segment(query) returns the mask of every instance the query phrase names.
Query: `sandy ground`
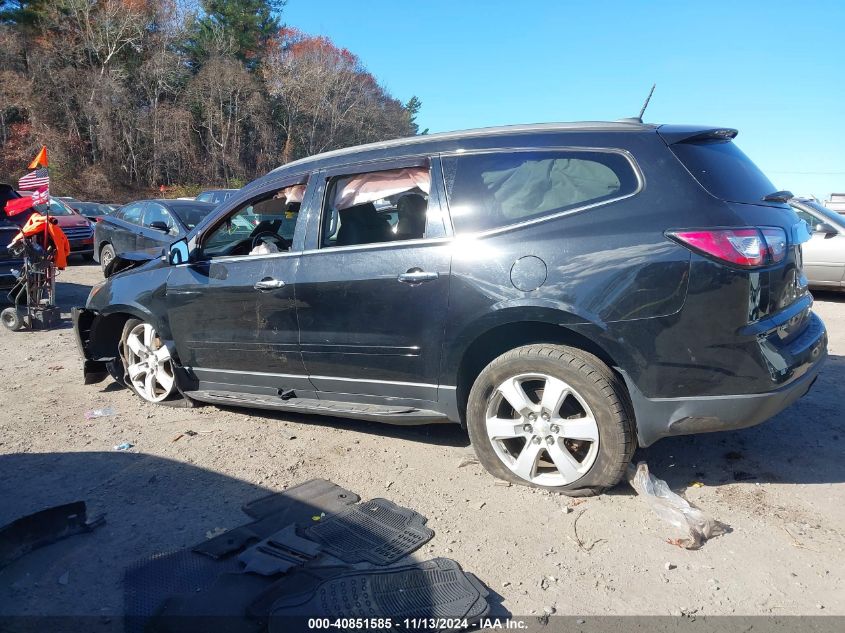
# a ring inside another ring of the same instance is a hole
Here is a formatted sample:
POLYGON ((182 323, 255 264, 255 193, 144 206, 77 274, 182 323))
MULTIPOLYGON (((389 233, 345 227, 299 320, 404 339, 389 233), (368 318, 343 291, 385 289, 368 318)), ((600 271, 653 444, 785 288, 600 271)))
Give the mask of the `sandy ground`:
MULTIPOLYGON (((510 613, 529 616, 553 605, 562 614, 845 614, 845 406, 842 402, 845 365, 845 295, 818 294, 816 308, 830 331, 830 357, 821 377, 809 395, 766 424, 743 431, 664 440, 637 455, 655 473, 731 529, 697 551, 685 551, 665 542, 673 534, 624 483, 606 495, 581 502, 525 488, 500 486, 475 463, 461 465, 471 453, 465 432, 449 426, 402 428, 330 418, 262 413, 213 407, 178 409, 146 404, 115 384, 81 385, 80 363, 70 326, 46 333, 0 333, 0 524, 49 505, 84 499, 92 513, 106 512, 107 524, 92 534, 74 537, 28 555, 0 572, 0 614, 96 614, 105 623, 122 612, 122 570, 133 561, 156 552, 193 545, 211 530, 247 522, 239 507, 243 502, 315 477, 327 478, 368 498, 385 497, 423 513, 437 536, 414 556, 421 561, 438 555, 454 558, 496 592, 510 613), (86 410, 109 406, 117 412, 113 416, 87 421, 86 410), (123 441, 136 445, 129 453, 112 450, 123 441), (198 434, 175 439, 189 429, 198 434)), ((90 285, 101 279, 98 266, 74 265, 61 275, 58 292, 64 309, 83 303, 90 285)))

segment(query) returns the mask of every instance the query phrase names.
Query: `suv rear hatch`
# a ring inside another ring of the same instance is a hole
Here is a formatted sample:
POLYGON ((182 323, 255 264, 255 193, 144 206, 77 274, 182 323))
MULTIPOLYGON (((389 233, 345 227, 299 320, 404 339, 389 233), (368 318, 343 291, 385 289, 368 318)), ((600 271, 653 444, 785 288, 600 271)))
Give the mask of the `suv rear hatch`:
MULTIPOLYGON (((790 334, 797 334, 803 327, 811 303, 802 269, 801 244, 810 238, 806 225, 785 201, 792 195, 787 192, 778 192, 766 175, 732 142, 738 131, 728 128, 695 128, 679 126, 660 126, 658 133, 673 153, 701 186, 712 196, 727 204, 737 219, 737 227, 718 227, 729 229, 756 229, 763 247, 772 249, 781 229, 786 240, 786 251, 782 258, 767 257, 758 265, 749 265, 748 270, 753 273, 758 283, 754 286, 760 297, 749 297, 749 322, 756 322, 786 310, 783 316, 788 316, 790 334)), ((740 237, 752 234, 739 230, 740 237)))

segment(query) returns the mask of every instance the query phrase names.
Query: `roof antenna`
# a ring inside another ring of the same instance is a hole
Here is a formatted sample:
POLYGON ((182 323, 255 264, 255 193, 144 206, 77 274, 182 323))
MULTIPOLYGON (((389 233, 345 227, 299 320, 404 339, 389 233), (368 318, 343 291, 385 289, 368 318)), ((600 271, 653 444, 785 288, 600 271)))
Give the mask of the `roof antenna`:
POLYGON ((650 91, 643 105, 638 117, 639 122, 642 123, 644 114, 656 87, 656 83, 653 83, 650 91))

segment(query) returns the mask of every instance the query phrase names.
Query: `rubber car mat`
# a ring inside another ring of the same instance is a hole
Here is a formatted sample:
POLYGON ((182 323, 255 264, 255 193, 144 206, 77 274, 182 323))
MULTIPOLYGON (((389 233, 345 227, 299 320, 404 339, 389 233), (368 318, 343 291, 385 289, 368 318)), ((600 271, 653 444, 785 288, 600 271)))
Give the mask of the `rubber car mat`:
POLYGON ((349 563, 369 562, 381 566, 392 564, 414 551, 433 538, 434 532, 425 525, 427 518, 413 510, 399 506, 385 499, 378 498, 354 505, 311 525, 300 534, 320 544, 325 552, 349 563))
POLYGON ((220 558, 239 552, 251 544, 265 539, 291 523, 302 527, 322 519, 324 515, 334 514, 359 501, 360 496, 324 479, 313 479, 278 493, 274 493, 248 503, 242 507, 243 511, 257 520, 230 530, 194 546, 193 551, 215 558, 220 558))
MULTIPOLYGON (((330 481, 322 479, 312 479, 277 493, 273 493, 249 502, 242 506, 242 510, 250 517, 258 519, 283 511, 290 512, 292 508, 296 510, 296 501, 306 504, 312 508, 311 515, 319 515, 321 511, 327 513, 336 511, 346 505, 358 502, 361 498, 356 494, 347 490, 330 481)), ((297 521, 287 521, 292 523, 297 521)))
POLYGON ((279 598, 271 608, 268 624, 269 633, 285 633, 308 630, 308 619, 316 617, 328 619, 342 618, 390 619, 394 629, 404 629, 404 619, 424 620, 427 624, 440 624, 445 628, 427 627, 431 631, 457 630, 463 627, 464 619, 467 626, 472 626, 489 613, 488 591, 476 577, 463 571, 457 562, 449 559, 438 558, 426 562, 392 568, 356 571, 352 570, 324 580, 311 590, 279 598))
POLYGON ((125 630, 129 633, 141 632, 150 618, 159 611, 170 597, 179 594, 199 592, 212 585, 219 574, 240 571, 241 565, 235 558, 221 561, 198 555, 186 549, 151 556, 135 563, 126 570, 124 577, 124 602, 125 630))
POLYGON ((284 573, 294 567, 301 566, 317 558, 321 551, 321 546, 313 541, 299 537, 296 533, 296 526, 292 524, 244 551, 237 557, 245 566, 243 571, 266 576, 271 576, 284 573))
POLYGON ((144 633, 168 633, 172 632, 187 633, 254 633, 264 630, 264 622, 256 619, 248 619, 245 614, 249 605, 268 588, 273 585, 273 580, 264 576, 240 573, 227 573, 219 575, 207 588, 200 591, 188 592, 173 596, 166 601, 158 613, 149 622, 144 633))

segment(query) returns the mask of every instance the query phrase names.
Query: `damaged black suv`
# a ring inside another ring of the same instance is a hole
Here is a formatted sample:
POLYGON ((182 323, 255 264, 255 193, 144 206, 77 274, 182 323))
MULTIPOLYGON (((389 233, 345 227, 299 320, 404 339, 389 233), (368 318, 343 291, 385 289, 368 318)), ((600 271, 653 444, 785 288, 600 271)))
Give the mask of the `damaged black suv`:
POLYGON ((735 129, 645 124, 626 122, 517 126, 415 137, 334 151, 287 164, 235 193, 189 234, 156 260, 130 254, 115 259, 115 275, 92 290, 85 308, 74 310, 74 321, 88 383, 112 376, 151 403, 174 399, 412 424, 447 421, 465 425, 481 463, 497 478, 574 494, 593 494, 618 482, 637 445, 647 446, 664 436, 733 429, 760 423, 808 392, 826 355, 826 330, 814 312, 801 266, 801 242, 808 238, 806 228, 774 186, 734 144, 735 129))

